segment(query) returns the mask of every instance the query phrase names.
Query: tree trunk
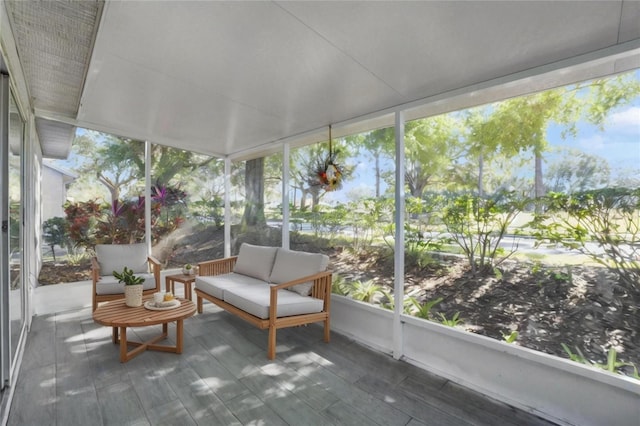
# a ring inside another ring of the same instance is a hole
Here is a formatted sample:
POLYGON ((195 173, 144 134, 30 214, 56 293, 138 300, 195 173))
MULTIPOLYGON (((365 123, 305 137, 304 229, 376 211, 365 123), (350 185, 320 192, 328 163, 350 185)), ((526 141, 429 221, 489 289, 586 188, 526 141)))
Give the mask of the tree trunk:
POLYGON ((479 156, 479 162, 478 183, 478 195, 481 199, 484 195, 483 186, 483 180, 484 162, 484 158, 482 153, 480 153, 479 156))
POLYGON ((245 229, 248 227, 259 227, 266 226, 266 221, 264 213, 264 158, 258 158, 246 162, 245 169, 245 208, 242 220, 241 228, 245 229))
MULTIPOLYGON (((535 154, 535 199, 537 200, 545 195, 545 190, 543 182, 542 159, 541 153, 537 152, 535 154)), ((539 202, 535 202, 535 209, 536 213, 541 213, 542 206, 539 202)))
POLYGON ((380 183, 381 179, 380 166, 380 154, 376 152, 375 157, 375 176, 376 182, 375 197, 378 198, 380 197, 380 183))

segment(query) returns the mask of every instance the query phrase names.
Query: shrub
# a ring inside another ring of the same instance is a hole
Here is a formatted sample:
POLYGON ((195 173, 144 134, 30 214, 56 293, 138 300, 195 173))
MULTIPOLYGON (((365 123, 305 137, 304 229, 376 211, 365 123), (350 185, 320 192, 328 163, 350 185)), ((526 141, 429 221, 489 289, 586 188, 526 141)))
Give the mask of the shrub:
POLYGON ((560 244, 567 248, 577 250, 617 274, 623 284, 636 293, 640 293, 640 188, 633 189, 625 188, 605 188, 570 194, 550 193, 538 202, 547 208, 545 212, 536 216, 531 224, 539 244, 545 241, 560 244))

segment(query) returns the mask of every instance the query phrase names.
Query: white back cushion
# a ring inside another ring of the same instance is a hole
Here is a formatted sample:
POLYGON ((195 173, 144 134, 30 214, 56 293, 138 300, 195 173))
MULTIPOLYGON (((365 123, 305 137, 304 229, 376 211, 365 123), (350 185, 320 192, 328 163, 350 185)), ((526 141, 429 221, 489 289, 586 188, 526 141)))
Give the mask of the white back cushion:
POLYGON ((278 247, 272 247, 259 246, 243 243, 240 248, 237 260, 234 269, 235 273, 244 275, 259 279, 268 283, 270 277, 276 254, 278 247))
MULTIPOLYGON (((326 270, 329 263, 329 258, 325 255, 317 253, 311 253, 289 250, 278 248, 274 266, 270 279, 271 283, 278 284, 321 272, 326 270)), ((304 296, 308 296, 311 292, 313 282, 306 282, 293 287, 290 289, 304 296)))
POLYGON ((100 275, 105 276, 112 275, 114 270, 121 273, 125 266, 130 269, 135 273, 145 273, 149 272, 147 259, 148 259, 146 244, 141 242, 140 244, 113 244, 115 245, 97 244, 95 247, 96 256, 100 267, 100 275))

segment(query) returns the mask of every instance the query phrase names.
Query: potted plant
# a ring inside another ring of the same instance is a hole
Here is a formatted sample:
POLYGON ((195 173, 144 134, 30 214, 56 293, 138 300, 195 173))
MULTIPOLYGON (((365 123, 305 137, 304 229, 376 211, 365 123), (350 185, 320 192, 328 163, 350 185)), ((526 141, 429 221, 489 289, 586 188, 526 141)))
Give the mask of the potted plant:
POLYGON ((194 269, 192 265, 188 263, 183 266, 182 271, 184 275, 191 275, 194 273, 194 269))
POLYGON ((124 267, 123 271, 120 273, 113 271, 113 276, 120 281, 118 282, 124 283, 125 300, 125 304, 130 307, 137 307, 142 305, 143 283, 145 278, 136 276, 131 269, 124 267))

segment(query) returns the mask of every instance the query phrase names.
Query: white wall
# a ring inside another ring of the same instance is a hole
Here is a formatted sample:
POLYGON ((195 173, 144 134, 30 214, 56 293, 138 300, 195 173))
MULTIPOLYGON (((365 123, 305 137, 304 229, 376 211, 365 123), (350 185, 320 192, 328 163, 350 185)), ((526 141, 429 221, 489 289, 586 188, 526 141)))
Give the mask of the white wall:
POLYGON ((42 172, 41 191, 38 192, 41 194, 43 208, 41 221, 43 222, 53 217, 65 217, 64 209, 63 206, 66 201, 66 189, 63 175, 57 171, 43 165, 42 172))

